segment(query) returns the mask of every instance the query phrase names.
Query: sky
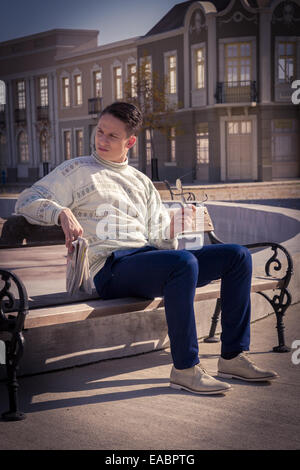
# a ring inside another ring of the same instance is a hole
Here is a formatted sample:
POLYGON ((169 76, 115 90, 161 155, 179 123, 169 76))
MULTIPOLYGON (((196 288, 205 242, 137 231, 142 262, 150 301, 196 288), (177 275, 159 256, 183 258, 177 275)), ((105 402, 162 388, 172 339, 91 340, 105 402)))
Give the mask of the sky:
POLYGON ((0 42, 57 28, 94 29, 99 31, 98 44, 101 45, 146 34, 174 5, 185 0, 1 0, 0 13, 0 42))

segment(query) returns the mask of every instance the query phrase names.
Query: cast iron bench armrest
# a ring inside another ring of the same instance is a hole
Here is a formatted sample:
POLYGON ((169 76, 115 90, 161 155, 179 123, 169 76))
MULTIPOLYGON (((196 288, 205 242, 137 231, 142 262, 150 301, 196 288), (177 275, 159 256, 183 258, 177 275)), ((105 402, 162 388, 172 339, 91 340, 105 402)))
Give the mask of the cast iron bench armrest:
POLYGON ((164 182, 166 186, 170 193, 172 201, 174 198, 174 196, 183 196, 187 195, 187 201, 195 201, 196 199, 195 194, 192 192, 188 191, 186 192, 177 190, 177 192, 174 192, 174 191, 171 187, 169 182, 166 180, 164 180, 164 182))
POLYGON ((264 247, 269 247, 273 250, 273 254, 266 263, 265 268, 265 272, 267 276, 270 276, 270 268, 271 264, 275 263, 274 270, 279 271, 282 269, 282 265, 280 261, 277 256, 278 256, 278 249, 285 255, 287 262, 287 268, 285 276, 280 279, 283 281, 283 287, 287 287, 290 281, 291 277, 293 273, 293 263, 292 258, 288 250, 282 245, 275 242, 261 242, 259 243, 247 244, 243 245, 249 249, 252 249, 264 247))
MULTIPOLYGON (((260 242, 256 243, 252 243, 241 245, 251 250, 257 248, 270 247, 274 253, 265 264, 265 272, 267 276, 270 276, 270 268, 271 264, 275 263, 274 270, 279 272, 282 268, 282 265, 279 259, 277 258, 279 249, 285 255, 287 262, 287 269, 285 275, 281 278, 283 287, 287 288, 293 273, 293 263, 292 258, 288 250, 282 245, 278 243, 274 242, 260 242)), ((214 231, 207 233, 212 244, 224 244, 225 242, 218 238, 214 232, 214 231)))

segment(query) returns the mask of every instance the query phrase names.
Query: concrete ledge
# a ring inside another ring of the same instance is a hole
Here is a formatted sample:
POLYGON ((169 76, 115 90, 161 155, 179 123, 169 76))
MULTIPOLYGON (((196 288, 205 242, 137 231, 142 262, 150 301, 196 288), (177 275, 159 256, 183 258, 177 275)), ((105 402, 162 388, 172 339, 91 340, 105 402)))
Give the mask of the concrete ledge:
POLYGON ((113 358, 128 356, 164 348, 168 346, 167 326, 165 321, 164 308, 152 311, 125 313, 89 319, 88 321, 54 325, 26 330, 24 332, 26 343, 26 351, 20 369, 20 374, 24 374, 61 369, 62 368, 90 363, 96 361, 113 358))

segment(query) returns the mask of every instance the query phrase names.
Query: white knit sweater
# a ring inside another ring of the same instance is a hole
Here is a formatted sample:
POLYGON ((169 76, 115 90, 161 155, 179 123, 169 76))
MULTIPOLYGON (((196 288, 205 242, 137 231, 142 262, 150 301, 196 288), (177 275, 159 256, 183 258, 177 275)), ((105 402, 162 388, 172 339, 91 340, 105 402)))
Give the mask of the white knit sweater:
POLYGON ((90 273, 92 277, 103 267, 108 256, 116 250, 142 247, 148 245, 153 245, 161 249, 175 249, 179 246, 177 239, 169 239, 170 216, 162 203, 158 192, 151 181, 147 176, 128 164, 128 160, 121 163, 109 162, 101 158, 94 152, 91 156, 79 157, 64 162, 57 167, 49 174, 21 193, 16 204, 15 213, 23 215, 31 224, 46 225, 58 225, 58 216, 62 209, 69 207, 83 228, 83 237, 87 239, 89 244, 89 257, 90 273))

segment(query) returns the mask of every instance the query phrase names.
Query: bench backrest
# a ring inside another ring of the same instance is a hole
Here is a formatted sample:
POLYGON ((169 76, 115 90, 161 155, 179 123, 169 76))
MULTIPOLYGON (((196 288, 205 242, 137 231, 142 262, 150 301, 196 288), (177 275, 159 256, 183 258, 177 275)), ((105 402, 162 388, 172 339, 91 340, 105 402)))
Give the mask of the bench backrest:
POLYGON ((21 215, 16 216, 12 216, 3 222, 0 240, 0 248, 16 247, 21 246, 41 246, 46 245, 63 244, 65 240, 64 234, 60 226, 44 226, 31 224, 21 215))
POLYGON ((185 200, 189 202, 194 201, 196 201, 196 197, 194 193, 191 191, 185 191, 180 182, 181 189, 180 190, 176 188, 176 189, 170 185, 169 181, 165 180, 163 181, 154 181, 153 183, 155 187, 160 193, 163 199, 166 197, 171 197, 172 200, 181 200, 182 196, 184 196, 185 200))

